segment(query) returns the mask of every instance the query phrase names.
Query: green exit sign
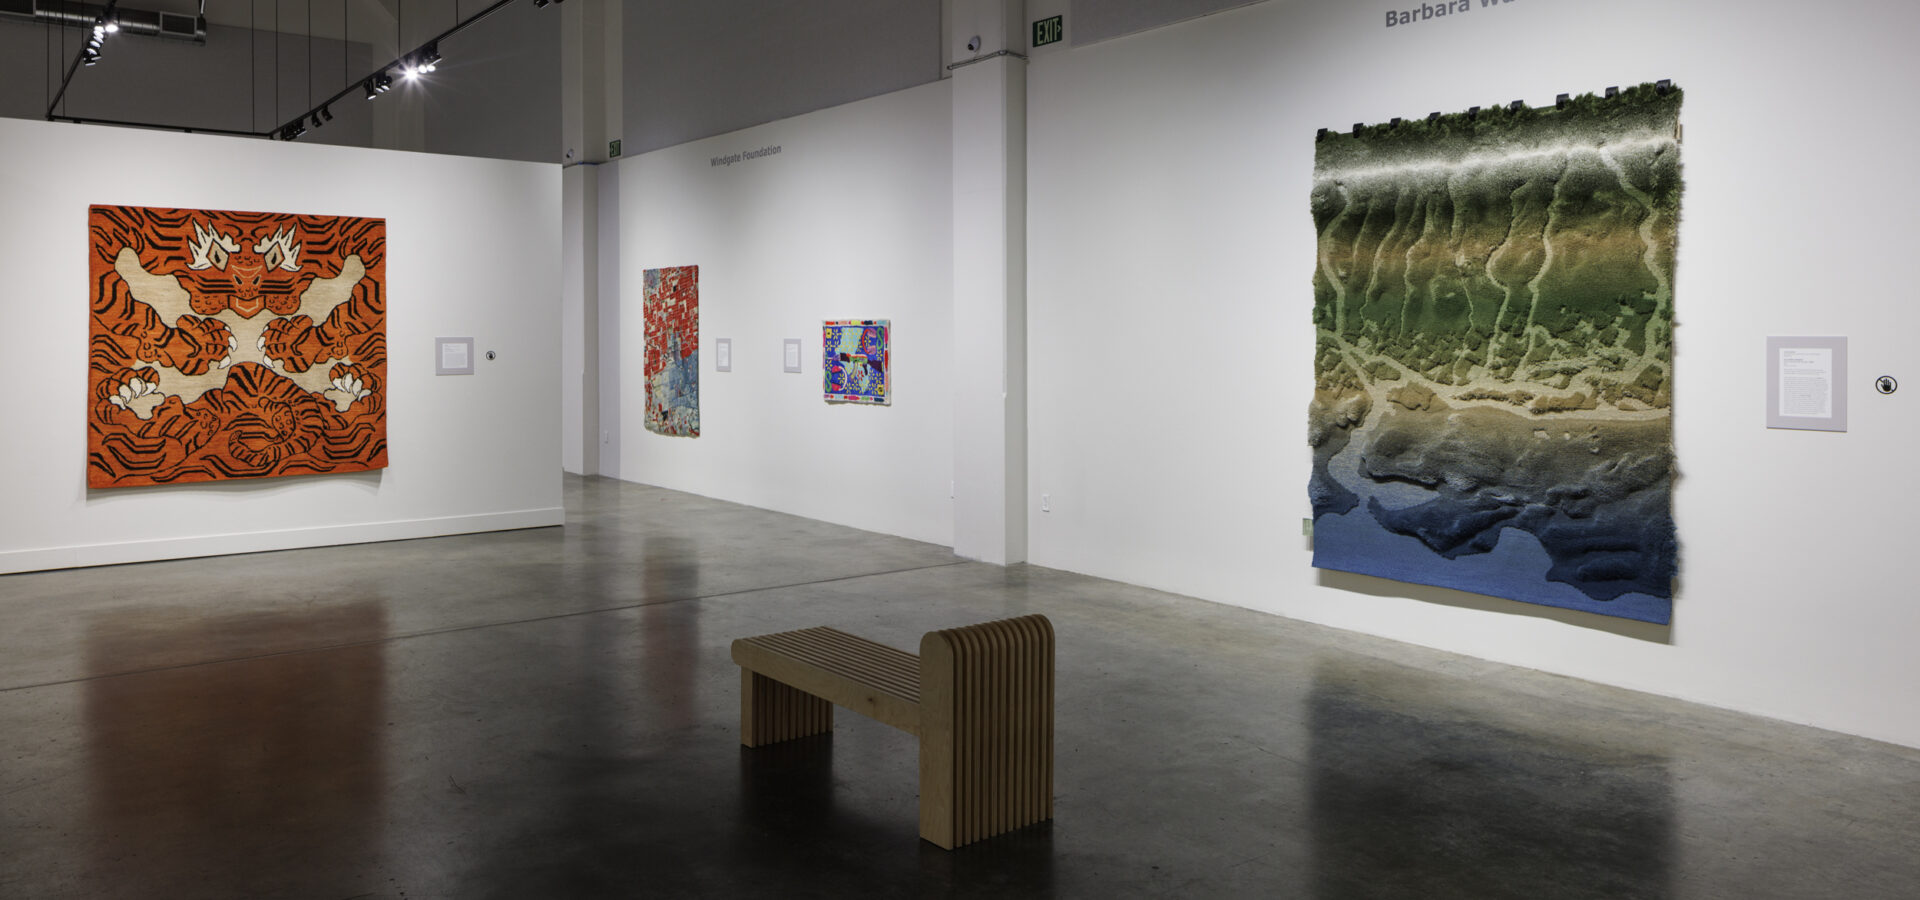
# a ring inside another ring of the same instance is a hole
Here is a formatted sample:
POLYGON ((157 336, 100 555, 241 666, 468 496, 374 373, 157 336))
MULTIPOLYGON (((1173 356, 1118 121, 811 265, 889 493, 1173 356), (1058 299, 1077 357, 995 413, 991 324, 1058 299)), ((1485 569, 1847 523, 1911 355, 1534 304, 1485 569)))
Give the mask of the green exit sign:
POLYGON ((1037 47, 1061 41, 1064 35, 1063 16, 1057 15, 1052 17, 1032 22, 1032 46, 1037 47))

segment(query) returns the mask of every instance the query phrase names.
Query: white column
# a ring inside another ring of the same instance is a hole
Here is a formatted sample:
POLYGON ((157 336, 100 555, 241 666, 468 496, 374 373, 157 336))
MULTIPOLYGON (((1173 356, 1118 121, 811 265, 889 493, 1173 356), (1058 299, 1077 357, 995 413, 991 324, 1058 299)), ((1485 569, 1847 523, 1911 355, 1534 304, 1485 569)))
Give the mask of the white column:
POLYGON ((599 320, 599 268, 600 248, 598 240, 599 166, 575 165, 563 169, 562 349, 562 458, 564 471, 587 475, 600 474, 599 346, 597 336, 599 320))
POLYGON ((1024 3, 1007 0, 953 0, 949 8, 947 57, 960 65, 952 71, 954 284, 953 297, 955 360, 969 375, 957 380, 954 401, 954 549, 958 555, 1001 564, 1024 562, 1027 548, 1026 492, 1025 135, 1026 61, 1002 51, 1024 54, 1024 3))
POLYGON ((617 307, 617 271, 610 280, 606 271, 618 258, 606 253, 609 240, 617 241, 617 203, 608 210, 601 202, 617 179, 598 165, 608 160, 608 141, 620 134, 621 8, 611 0, 576 0, 545 10, 562 16, 562 113, 566 170, 563 175, 563 345, 562 349, 563 465, 567 471, 590 475, 617 473, 605 455, 611 451, 617 460, 617 447, 609 437, 618 427, 616 386, 612 398, 602 390, 604 370, 618 365, 617 339, 610 352, 602 334, 617 336, 617 316, 614 330, 608 332, 606 306, 617 307), (609 399, 613 404, 613 419, 607 420, 609 399))

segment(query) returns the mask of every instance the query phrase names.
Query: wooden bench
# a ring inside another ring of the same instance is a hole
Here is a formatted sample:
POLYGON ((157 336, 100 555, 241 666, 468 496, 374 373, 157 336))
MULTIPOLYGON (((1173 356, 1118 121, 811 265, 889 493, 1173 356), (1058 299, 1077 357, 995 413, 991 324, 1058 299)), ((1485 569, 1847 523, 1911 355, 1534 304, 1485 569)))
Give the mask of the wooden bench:
POLYGON ((739 639, 732 643, 732 659, 741 666, 741 741, 752 748, 830 731, 836 703, 919 737, 920 831, 922 837, 947 850, 1052 818, 1054 631, 1046 616, 1031 615, 925 634, 918 656, 831 628, 819 627, 739 639))

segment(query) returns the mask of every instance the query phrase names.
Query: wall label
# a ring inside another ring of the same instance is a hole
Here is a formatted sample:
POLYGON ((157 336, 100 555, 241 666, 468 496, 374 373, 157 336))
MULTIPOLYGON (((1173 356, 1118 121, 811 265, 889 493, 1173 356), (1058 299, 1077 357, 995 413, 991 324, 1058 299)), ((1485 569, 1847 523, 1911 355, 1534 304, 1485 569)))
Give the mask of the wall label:
POLYGON ((1057 15, 1052 17, 1032 22, 1032 47, 1038 47, 1061 41, 1064 35, 1063 15, 1057 15))
POLYGON ((1799 337, 1768 336, 1768 382, 1766 388, 1768 428, 1844 432, 1848 431, 1848 346, 1846 337, 1799 337))
POLYGON ((436 375, 474 375, 473 361, 474 339, 470 337, 441 337, 435 339, 436 351, 436 375))
POLYGON ((1434 3, 1423 3, 1419 6, 1400 10, 1390 9, 1385 11, 1385 27, 1410 24, 1470 12, 1477 6, 1481 8, 1498 7, 1514 2, 1514 0, 1440 0, 1434 3))
POLYGON ((772 145, 755 150, 750 150, 722 156, 710 157, 710 167, 729 167, 736 164, 782 153, 782 147, 778 145, 772 145))

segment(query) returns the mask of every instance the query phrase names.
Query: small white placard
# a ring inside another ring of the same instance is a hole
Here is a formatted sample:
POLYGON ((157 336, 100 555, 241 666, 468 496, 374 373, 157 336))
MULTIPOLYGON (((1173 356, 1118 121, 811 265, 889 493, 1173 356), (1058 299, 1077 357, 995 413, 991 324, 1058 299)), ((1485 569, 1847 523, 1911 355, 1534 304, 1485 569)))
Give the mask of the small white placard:
POLYGON ((791 373, 801 373, 801 339, 791 339, 784 339, 784 372, 791 373))
POLYGON ((1768 367, 1767 408, 1767 427, 1774 428, 1845 432, 1847 428, 1847 337, 1782 337, 1767 338, 1768 367))
POLYGON ((715 341, 715 354, 716 370, 720 372, 731 372, 731 339, 720 338, 715 341))
POLYGON ((436 375, 473 375, 473 353, 474 339, 470 337, 464 338, 436 338, 436 375))

